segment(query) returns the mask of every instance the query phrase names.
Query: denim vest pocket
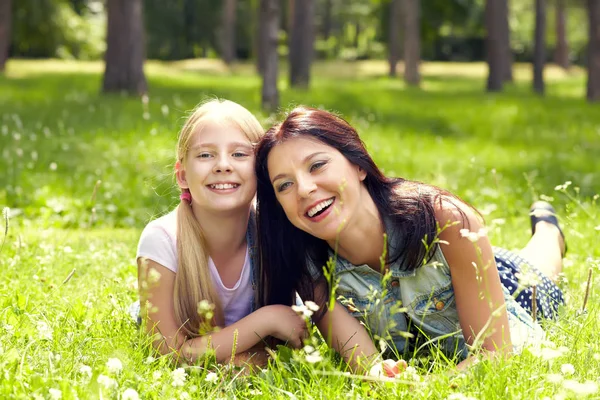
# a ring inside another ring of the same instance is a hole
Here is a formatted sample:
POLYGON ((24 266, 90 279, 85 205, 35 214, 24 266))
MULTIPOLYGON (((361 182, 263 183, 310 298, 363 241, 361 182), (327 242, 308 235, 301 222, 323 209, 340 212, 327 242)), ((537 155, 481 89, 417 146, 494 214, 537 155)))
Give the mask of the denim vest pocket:
POLYGON ((458 318, 455 303, 455 297, 451 282, 448 285, 437 289, 429 294, 417 296, 408 307, 409 313, 414 322, 428 333, 439 335, 440 334, 446 334, 460 329, 457 322, 458 318))

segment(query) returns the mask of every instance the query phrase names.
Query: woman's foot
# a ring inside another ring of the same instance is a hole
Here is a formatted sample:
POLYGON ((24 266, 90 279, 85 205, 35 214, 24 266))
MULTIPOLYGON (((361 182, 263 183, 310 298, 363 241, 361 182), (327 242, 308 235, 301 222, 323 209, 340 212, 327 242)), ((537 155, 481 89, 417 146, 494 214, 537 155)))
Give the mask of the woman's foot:
POLYGON ((530 218, 531 222, 532 236, 535 234, 537 230, 554 231, 557 237, 561 251, 561 255, 564 257, 567 251, 567 247, 564 235, 561 229, 554 209, 550 203, 543 201, 535 201, 530 208, 530 218))

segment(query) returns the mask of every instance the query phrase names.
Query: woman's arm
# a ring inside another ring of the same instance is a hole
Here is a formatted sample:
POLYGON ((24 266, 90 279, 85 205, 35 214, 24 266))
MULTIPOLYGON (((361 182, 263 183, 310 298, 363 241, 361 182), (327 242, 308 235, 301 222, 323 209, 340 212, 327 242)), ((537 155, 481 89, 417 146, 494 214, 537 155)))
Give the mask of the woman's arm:
POLYGON ((375 346, 363 325, 346 311, 345 307, 338 302, 336 302, 333 308, 328 310, 316 324, 319 330, 329 345, 335 349, 351 367, 355 372, 368 372, 373 363, 379 359, 379 355, 375 346))
MULTIPOLYGON (((502 286, 489 240, 485 234, 466 236, 466 230, 477 233, 484 227, 481 219, 474 210, 463 204, 454 205, 446 200, 436 206, 436 220, 443 229, 439 236, 441 249, 449 265, 460 325, 467 344, 478 346, 492 353, 509 354, 512 350, 509 326, 502 286)), ((457 366, 463 368, 472 362, 467 359, 457 366)))
POLYGON ((141 313, 149 334, 153 335, 153 345, 162 354, 177 353, 188 361, 192 362, 206 351, 208 346, 215 350, 217 362, 229 362, 235 344, 236 354, 244 353, 268 336, 274 336, 287 342, 294 347, 301 347, 307 324, 288 306, 276 305, 261 308, 231 325, 200 337, 190 339, 186 339, 175 319, 173 298, 175 278, 175 273, 162 265, 148 259, 139 258, 138 263, 138 270, 141 313))

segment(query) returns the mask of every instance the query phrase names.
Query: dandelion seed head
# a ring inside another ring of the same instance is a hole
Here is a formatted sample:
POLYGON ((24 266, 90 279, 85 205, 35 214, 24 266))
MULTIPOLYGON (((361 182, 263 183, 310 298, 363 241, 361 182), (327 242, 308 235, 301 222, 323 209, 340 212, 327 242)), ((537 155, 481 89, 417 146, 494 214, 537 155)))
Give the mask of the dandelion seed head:
POLYGON ((102 374, 100 375, 99 375, 97 379, 97 383, 104 387, 105 389, 109 390, 117 387, 117 383, 114 379, 102 374))
POLYGON ((123 392, 121 396, 121 400, 139 400, 140 398, 138 393, 135 389, 129 388, 123 392))
POLYGON ((49 390, 49 395, 50 399, 54 400, 58 400, 62 398, 62 391, 58 389, 52 388, 50 389, 49 390))
POLYGON ((205 380, 206 382, 213 383, 217 381, 218 379, 218 375, 214 372, 210 372, 206 375, 205 380))
POLYGON ((180 387, 184 386, 187 378, 187 374, 184 368, 178 368, 173 371, 172 372, 172 381, 171 383, 173 387, 180 387))
POLYGON ((109 373, 114 374, 118 374, 122 371, 123 367, 122 362, 117 358, 109 358, 106 364, 107 370, 108 368, 109 373))

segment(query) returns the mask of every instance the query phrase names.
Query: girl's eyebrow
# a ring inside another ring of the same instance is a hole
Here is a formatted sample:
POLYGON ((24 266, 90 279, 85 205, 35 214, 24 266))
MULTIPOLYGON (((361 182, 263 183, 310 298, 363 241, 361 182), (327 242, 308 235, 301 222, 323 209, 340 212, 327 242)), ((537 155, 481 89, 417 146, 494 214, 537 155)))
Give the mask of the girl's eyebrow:
MULTIPOLYGON (((323 154, 327 154, 324 152, 316 152, 306 156, 302 161, 302 164, 306 164, 308 162, 313 158, 317 156, 323 154)), ((272 184, 277 180, 286 176, 288 174, 282 173, 274 177, 271 181, 272 184)))
MULTIPOLYGON (((250 143, 238 142, 231 142, 233 143, 228 143, 228 147, 231 148, 237 148, 242 147, 252 151, 253 147, 250 143)), ((219 147, 217 144, 213 143, 201 143, 195 145, 190 148, 190 150, 195 150, 201 148, 215 148, 219 147)))

